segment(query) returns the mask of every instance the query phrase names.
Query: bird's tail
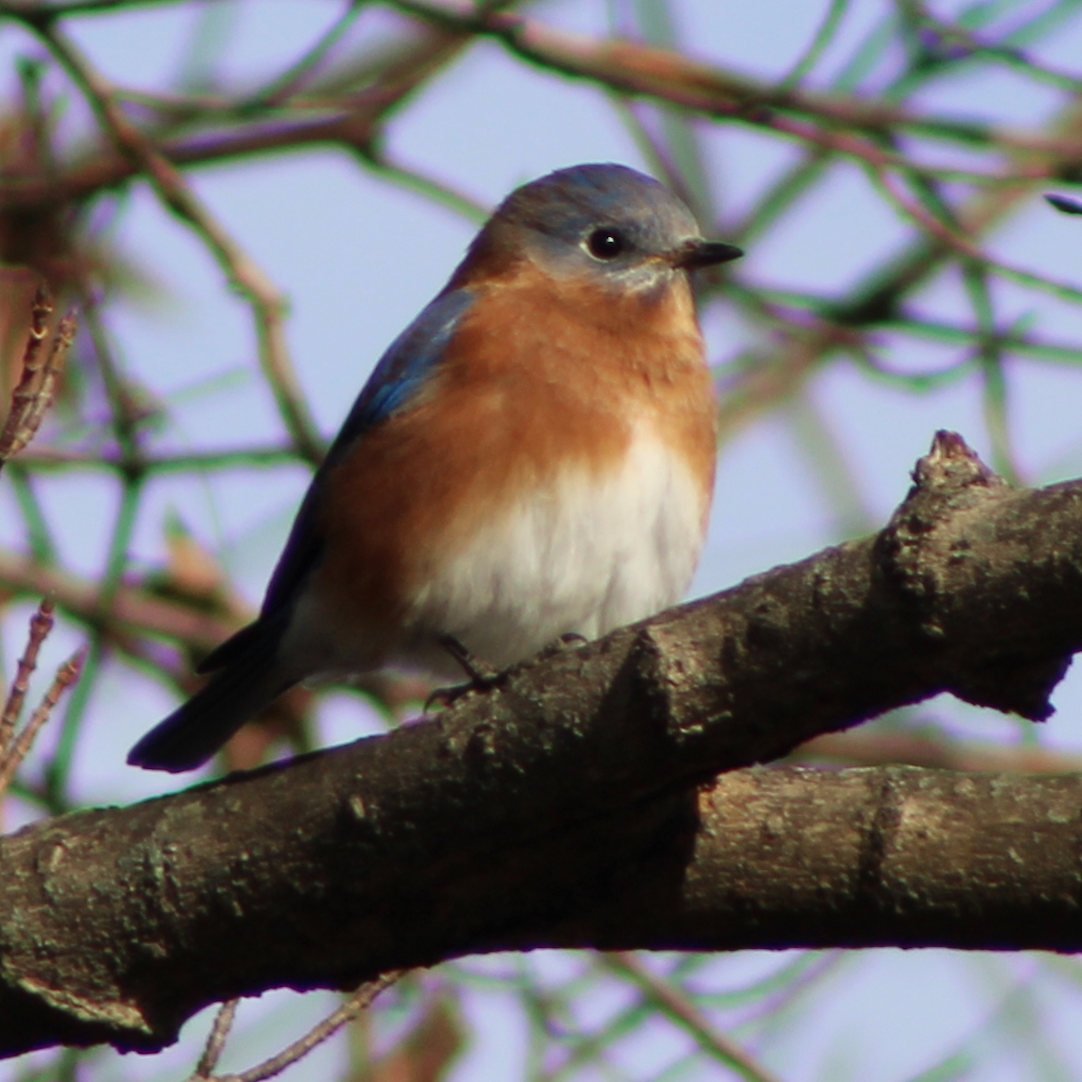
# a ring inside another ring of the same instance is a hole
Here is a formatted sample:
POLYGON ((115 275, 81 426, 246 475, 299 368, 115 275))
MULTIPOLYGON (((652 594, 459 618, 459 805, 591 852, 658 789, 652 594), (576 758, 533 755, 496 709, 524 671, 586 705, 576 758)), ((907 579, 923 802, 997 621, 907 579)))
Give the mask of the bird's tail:
POLYGON ((176 772, 193 769, 205 762, 247 721, 298 681, 286 677, 273 659, 274 651, 265 640, 231 659, 229 664, 213 674, 205 687, 143 737, 130 751, 127 763, 144 768, 176 772))

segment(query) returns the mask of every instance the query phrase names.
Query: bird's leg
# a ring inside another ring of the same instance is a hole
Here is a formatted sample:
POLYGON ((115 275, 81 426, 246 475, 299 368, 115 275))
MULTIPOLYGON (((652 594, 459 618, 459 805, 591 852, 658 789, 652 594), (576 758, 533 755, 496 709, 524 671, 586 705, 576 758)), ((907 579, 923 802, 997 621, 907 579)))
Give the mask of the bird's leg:
POLYGON ((490 686, 500 672, 471 653, 463 643, 453 636, 448 634, 439 636, 438 642, 462 668, 472 684, 476 686, 490 686))
POLYGON ((440 702, 445 706, 450 706, 464 695, 472 691, 486 691, 500 683, 503 674, 471 653, 458 639, 450 635, 441 635, 438 640, 439 645, 445 649, 463 669, 468 679, 468 683, 451 687, 435 689, 429 696, 425 704, 425 713, 436 702, 440 702))

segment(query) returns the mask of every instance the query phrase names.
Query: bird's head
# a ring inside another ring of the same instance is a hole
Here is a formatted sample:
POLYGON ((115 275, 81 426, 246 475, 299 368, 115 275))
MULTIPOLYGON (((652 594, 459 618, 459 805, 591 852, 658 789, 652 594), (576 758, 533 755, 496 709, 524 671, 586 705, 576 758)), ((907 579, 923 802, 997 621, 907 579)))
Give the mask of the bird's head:
POLYGON ((628 167, 614 164, 585 164, 557 171, 512 191, 494 214, 475 244, 476 255, 483 259, 486 251, 528 260, 538 269, 550 276, 583 278, 612 291, 650 292, 670 282, 674 275, 738 258, 743 252, 733 245, 705 240, 688 207, 659 182, 628 167))

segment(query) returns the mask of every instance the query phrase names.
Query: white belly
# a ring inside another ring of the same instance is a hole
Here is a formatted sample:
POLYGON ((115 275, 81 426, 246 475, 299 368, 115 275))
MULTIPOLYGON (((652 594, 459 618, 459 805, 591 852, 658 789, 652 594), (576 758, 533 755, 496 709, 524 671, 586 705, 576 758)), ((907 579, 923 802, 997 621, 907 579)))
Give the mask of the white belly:
POLYGON ((441 571, 416 599, 409 622, 417 634, 396 661, 461 676, 443 652, 432 648, 432 634, 451 634, 480 659, 500 668, 528 657, 567 632, 591 638, 654 613, 678 601, 688 587, 700 553, 710 495, 679 457, 647 428, 635 438, 622 465, 601 480, 570 469, 548 486, 526 494, 507 512, 485 525, 444 562, 441 571))

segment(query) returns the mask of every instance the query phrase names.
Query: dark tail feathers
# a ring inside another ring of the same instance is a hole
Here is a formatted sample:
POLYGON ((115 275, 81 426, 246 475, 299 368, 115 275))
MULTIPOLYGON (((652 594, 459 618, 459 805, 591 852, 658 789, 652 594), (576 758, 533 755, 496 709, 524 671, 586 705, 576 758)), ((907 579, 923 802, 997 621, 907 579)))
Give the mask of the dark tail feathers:
POLYGON ((274 659, 278 636, 272 633, 258 636, 247 651, 233 658, 231 664, 215 673, 205 687, 143 737, 130 751, 127 762, 142 768, 179 772, 196 768, 212 757, 242 725, 298 681, 284 677, 274 659))

